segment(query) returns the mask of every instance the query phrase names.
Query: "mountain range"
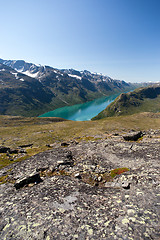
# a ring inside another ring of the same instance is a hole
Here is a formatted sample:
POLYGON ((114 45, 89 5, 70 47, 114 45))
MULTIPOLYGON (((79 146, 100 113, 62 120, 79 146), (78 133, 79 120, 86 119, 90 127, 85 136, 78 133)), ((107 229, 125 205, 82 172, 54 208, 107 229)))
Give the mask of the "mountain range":
POLYGON ((58 69, 48 66, 43 66, 25 62, 24 60, 6 60, 0 59, 0 114, 3 115, 37 116, 60 107, 82 103, 104 96, 126 91, 134 87, 133 85, 124 81, 116 80, 98 73, 92 73, 86 70, 82 71, 78 71, 73 69, 58 69))

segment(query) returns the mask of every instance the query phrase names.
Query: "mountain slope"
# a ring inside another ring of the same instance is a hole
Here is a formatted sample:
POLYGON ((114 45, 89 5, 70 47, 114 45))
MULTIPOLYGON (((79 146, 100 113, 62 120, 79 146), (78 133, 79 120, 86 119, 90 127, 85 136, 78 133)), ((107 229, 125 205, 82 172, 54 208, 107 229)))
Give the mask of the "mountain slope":
POLYGON ((20 60, 6 60, 0 59, 1 68, 0 75, 0 91, 1 97, 0 106, 1 104, 0 113, 1 114, 31 116, 36 116, 63 106, 83 103, 103 96, 125 91, 131 88, 131 84, 118 80, 114 80, 110 77, 95 73, 91 73, 88 71, 78 71, 71 69, 66 69, 60 70, 47 66, 43 66, 37 65, 20 60))
POLYGON ((160 84, 157 84, 143 88, 140 88, 128 93, 123 93, 118 97, 104 110, 91 120, 101 119, 107 117, 126 115, 142 112, 160 112, 160 84))
POLYGON ((11 115, 20 115, 27 116, 38 115, 47 108, 50 104, 54 95, 50 90, 46 88, 38 81, 23 74, 17 72, 11 68, 2 64, 0 64, 0 114, 11 115))

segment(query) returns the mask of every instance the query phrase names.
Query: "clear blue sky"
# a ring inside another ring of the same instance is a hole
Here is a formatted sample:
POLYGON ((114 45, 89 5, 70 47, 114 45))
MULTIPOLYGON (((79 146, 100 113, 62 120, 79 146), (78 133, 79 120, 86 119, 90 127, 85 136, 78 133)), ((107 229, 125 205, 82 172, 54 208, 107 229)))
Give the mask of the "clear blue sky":
POLYGON ((160 0, 4 0, 0 0, 0 58, 7 59, 23 59, 26 61, 44 65, 49 65, 56 68, 74 68, 80 70, 86 69, 95 72, 99 72, 118 79, 122 79, 126 81, 160 81, 160 0))

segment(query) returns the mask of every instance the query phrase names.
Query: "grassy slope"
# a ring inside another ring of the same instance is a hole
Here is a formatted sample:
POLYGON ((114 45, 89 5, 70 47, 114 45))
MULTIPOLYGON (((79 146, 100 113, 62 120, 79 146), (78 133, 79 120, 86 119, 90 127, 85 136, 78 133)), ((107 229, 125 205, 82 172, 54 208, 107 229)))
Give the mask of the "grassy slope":
POLYGON ((101 112, 95 117, 91 120, 96 120, 108 117, 126 115, 128 115, 143 112, 152 112, 157 113, 155 112, 160 112, 160 87, 145 87, 147 88, 143 88, 137 89, 132 92, 126 94, 122 94, 118 97, 115 100, 115 101, 110 104, 106 109, 101 112), (156 90, 157 92, 154 91, 156 90))
POLYGON ((134 114, 136 115, 126 116, 112 117, 107 119, 103 119, 98 121, 87 121, 83 122, 69 121, 58 121, 61 119, 53 118, 26 118, 20 117, 0 116, 0 145, 9 146, 7 147, 15 148, 20 145, 33 143, 33 147, 26 149, 28 154, 21 158, 17 159, 13 157, 13 161, 10 161, 10 158, 5 155, 7 154, 0 154, 0 168, 10 164, 16 161, 22 160, 37 153, 49 149, 45 144, 51 144, 56 142, 69 141, 74 139, 78 141, 85 140, 94 140, 95 136, 100 137, 108 137, 108 134, 112 132, 125 132, 131 129, 140 130, 155 129, 160 128, 160 114, 146 113, 134 114))

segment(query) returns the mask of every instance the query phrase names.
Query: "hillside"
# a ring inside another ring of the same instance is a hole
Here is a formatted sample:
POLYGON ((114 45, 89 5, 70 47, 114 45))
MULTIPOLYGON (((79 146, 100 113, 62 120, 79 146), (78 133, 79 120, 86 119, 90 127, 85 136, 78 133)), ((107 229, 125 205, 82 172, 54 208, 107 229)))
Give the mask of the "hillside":
POLYGON ((14 60, 4 60, 0 59, 0 107, 0 114, 30 116, 37 116, 60 107, 83 103, 100 97, 109 95, 120 92, 123 92, 134 87, 132 85, 120 80, 114 80, 110 77, 95 73, 91 73, 88 71, 78 71, 71 69, 65 70, 67 69, 60 70, 47 66, 41 66, 26 62, 22 60, 12 61, 14 60))
POLYGON ((160 84, 157 84, 143 88, 140 88, 128 93, 123 93, 118 97, 104 110, 97 115, 91 120, 101 119, 107 117, 117 116, 135 114, 133 113, 148 112, 160 112, 160 84))

